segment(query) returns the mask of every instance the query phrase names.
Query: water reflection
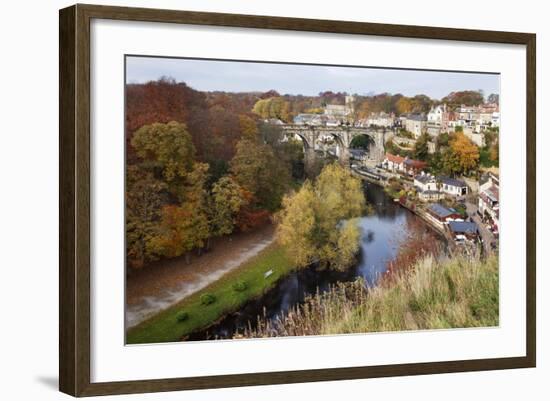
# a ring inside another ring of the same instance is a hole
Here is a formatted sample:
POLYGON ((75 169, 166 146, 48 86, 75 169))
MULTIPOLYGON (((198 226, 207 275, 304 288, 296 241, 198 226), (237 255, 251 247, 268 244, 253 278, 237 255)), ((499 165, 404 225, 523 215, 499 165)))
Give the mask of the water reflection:
POLYGON ((290 274, 259 300, 251 301, 237 313, 229 315, 216 325, 204 331, 193 333, 187 340, 200 340, 220 338, 230 338, 235 331, 241 331, 246 327, 255 327, 258 314, 271 318, 287 313, 289 309, 297 304, 302 303, 307 295, 326 291, 330 285, 340 281, 351 281, 359 277, 363 277, 369 285, 375 285, 380 276, 387 270, 387 262, 395 258, 402 242, 408 235, 411 224, 419 225, 419 218, 396 203, 385 194, 382 188, 374 185, 365 185, 365 194, 368 201, 374 208, 374 213, 360 218, 358 223, 362 233, 361 238, 359 259, 357 265, 345 272, 337 272, 329 270, 319 270, 315 267, 290 274))

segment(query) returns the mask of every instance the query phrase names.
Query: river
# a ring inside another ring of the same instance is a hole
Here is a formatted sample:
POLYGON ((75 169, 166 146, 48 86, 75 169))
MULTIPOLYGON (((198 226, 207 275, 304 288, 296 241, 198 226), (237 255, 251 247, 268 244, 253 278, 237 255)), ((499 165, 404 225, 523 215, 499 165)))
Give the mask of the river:
POLYGON ((303 302, 306 296, 325 291, 332 285, 339 281, 352 281, 359 277, 363 277, 370 286, 374 286, 380 277, 387 269, 387 263, 395 258, 401 244, 409 235, 412 226, 420 224, 428 230, 427 225, 418 217, 392 200, 378 185, 365 183, 364 188, 366 199, 374 207, 374 213, 359 218, 359 224, 361 231, 360 253, 357 264, 344 272, 337 272, 329 270, 318 270, 315 266, 295 272, 278 282, 276 286, 260 298, 249 302, 238 312, 230 314, 217 323, 207 329, 193 333, 187 338, 190 340, 228 339, 237 331, 241 331, 250 325, 254 328, 258 315, 264 315, 268 318, 274 318, 286 313, 291 308, 303 302))

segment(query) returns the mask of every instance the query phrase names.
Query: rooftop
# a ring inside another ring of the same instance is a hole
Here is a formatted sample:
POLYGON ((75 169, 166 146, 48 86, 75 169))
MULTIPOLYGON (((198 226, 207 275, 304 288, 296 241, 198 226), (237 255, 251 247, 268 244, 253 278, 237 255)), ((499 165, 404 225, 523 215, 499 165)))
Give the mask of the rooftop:
POLYGON ((431 182, 432 182, 436 179, 434 177, 428 174, 419 174, 414 177, 415 180, 420 182, 424 184, 431 182))
POLYGON ((440 204, 431 204, 428 208, 429 211, 433 214, 437 216, 437 217, 444 218, 448 217, 454 214, 456 214, 456 212, 454 209, 450 209, 445 207, 440 204))
POLYGON ((440 176, 439 178, 438 176, 438 180, 447 185, 458 187, 465 187, 468 185, 462 180, 461 180, 445 176, 440 176))
POLYGON ((492 186, 483 190, 482 193, 483 193, 490 199, 494 202, 498 202, 499 200, 499 192, 498 188, 494 185, 492 185, 492 186))
POLYGON ((478 228, 475 222, 466 222, 452 221, 450 222, 449 223, 449 229, 454 233, 458 233, 458 234, 462 233, 475 234, 478 232, 478 228))
POLYGON ((400 164, 405 161, 405 158, 397 155, 389 154, 391 153, 386 153, 385 158, 394 163, 396 163, 400 164))
POLYGON ((404 161, 406 165, 414 168, 423 168, 427 166, 427 163, 419 160, 412 159, 408 159, 404 161))
POLYGON ((421 114, 411 114, 407 116, 407 119, 411 120, 420 121, 426 121, 427 119, 425 115, 421 114))

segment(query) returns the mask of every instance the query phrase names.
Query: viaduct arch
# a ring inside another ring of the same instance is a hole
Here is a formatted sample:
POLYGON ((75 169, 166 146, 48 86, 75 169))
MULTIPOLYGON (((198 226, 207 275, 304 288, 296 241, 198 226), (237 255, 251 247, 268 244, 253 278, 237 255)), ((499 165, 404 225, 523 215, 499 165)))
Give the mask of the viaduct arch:
POLYGON ((297 135, 302 139, 304 150, 304 161, 307 172, 313 164, 315 159, 315 144, 319 138, 329 136, 333 137, 340 149, 338 157, 341 164, 347 168, 350 164, 350 153, 351 143, 354 138, 361 135, 365 135, 371 138, 374 144, 369 153, 376 162, 381 162, 384 157, 384 146, 388 130, 384 128, 374 127, 357 127, 341 125, 339 126, 325 126, 293 124, 283 124, 281 127, 286 136, 297 135))

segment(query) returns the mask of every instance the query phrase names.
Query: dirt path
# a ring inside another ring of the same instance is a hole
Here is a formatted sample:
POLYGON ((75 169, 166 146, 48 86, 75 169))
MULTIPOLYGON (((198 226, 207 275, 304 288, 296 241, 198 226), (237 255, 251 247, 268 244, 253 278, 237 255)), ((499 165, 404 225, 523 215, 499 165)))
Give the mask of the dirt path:
POLYGON ((184 257, 157 262, 141 270, 135 271, 128 276, 126 286, 126 328, 134 326, 151 316, 176 303, 195 292, 207 286, 260 252, 274 240, 274 227, 269 225, 250 233, 238 234, 213 241, 211 251, 199 257, 193 255, 191 263, 187 264, 184 257))

